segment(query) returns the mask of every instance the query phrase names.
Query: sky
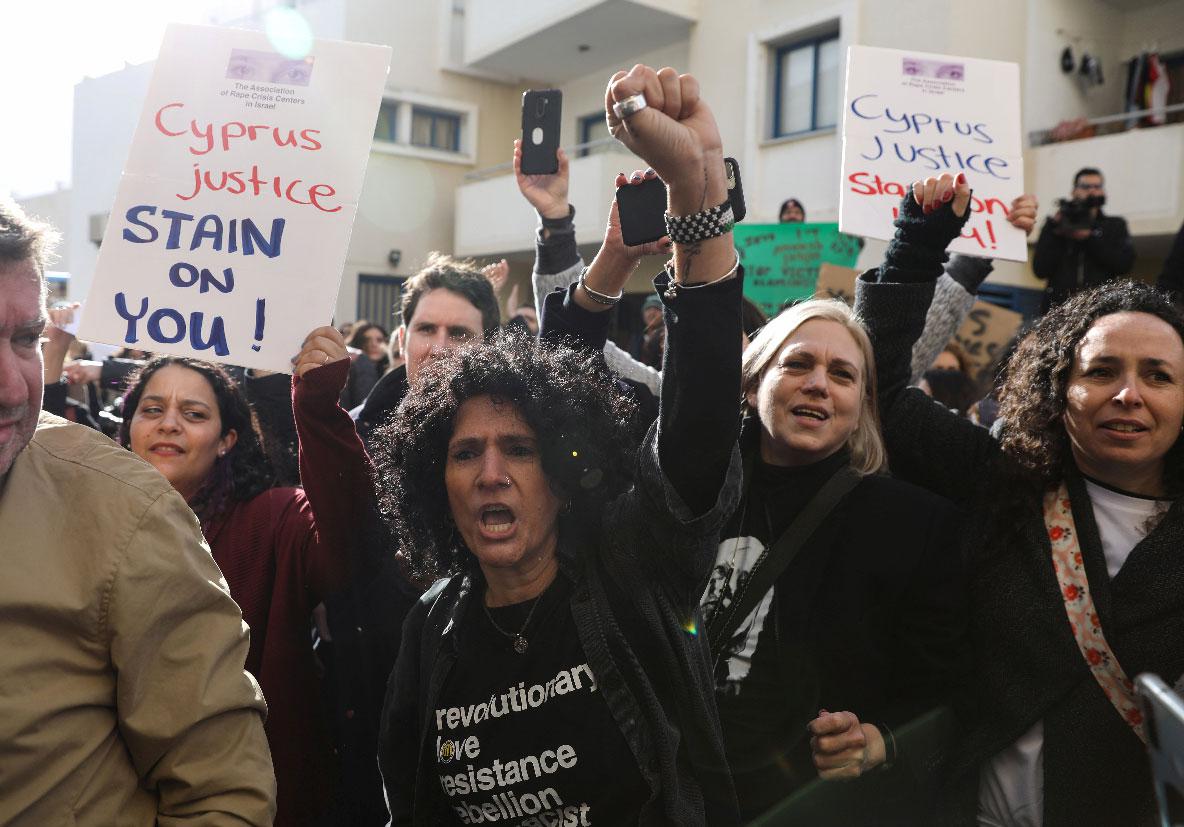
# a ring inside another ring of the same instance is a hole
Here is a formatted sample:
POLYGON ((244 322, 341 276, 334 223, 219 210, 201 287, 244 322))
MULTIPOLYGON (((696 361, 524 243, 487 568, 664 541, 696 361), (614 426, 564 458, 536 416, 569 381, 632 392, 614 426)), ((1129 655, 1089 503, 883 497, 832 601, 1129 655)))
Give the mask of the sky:
POLYGON ((226 0, 0 0, 0 105, 0 194, 25 197, 55 190, 58 185, 68 186, 71 178, 71 129, 74 85, 86 76, 95 77, 155 58, 167 22, 209 23, 212 14, 237 5, 226 0))

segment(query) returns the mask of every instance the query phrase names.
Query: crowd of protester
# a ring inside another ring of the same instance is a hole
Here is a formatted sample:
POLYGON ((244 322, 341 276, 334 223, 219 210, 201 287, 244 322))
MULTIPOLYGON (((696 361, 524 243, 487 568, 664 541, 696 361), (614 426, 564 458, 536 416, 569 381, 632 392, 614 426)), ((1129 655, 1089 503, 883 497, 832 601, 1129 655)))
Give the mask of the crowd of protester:
MULTIPOLYGON (((1150 671, 1177 685, 1183 673, 1184 317, 1174 302, 1184 285, 1179 238, 1156 288, 1125 279, 1134 257, 1125 221, 1103 213, 1103 176, 1087 167, 1038 234, 1032 268, 1048 285, 1045 312, 1015 337, 984 386, 955 338, 992 263, 945 252, 967 221, 973 180, 949 174, 916 182, 904 197, 883 263, 859 276, 853 308, 834 298, 797 301, 770 319, 743 296, 744 269, 734 247, 720 132, 694 77, 638 65, 611 77, 604 109, 610 132, 648 167, 616 176, 617 188, 661 178, 668 188, 667 237, 626 247, 614 200, 599 250, 586 266, 577 247, 565 154, 553 175, 524 175, 516 144, 513 173, 538 220, 530 298, 504 294, 510 267, 434 255, 404 284, 395 331, 367 321, 311 330, 293 358, 292 377, 131 350, 98 362, 66 330, 77 306, 45 307, 44 269, 55 235, 9 203, 0 204, 0 535, 8 564, 0 595, 9 648, 0 683, 0 822, 19 824, 588 825, 736 825, 764 817, 805 825, 1136 825, 1156 823, 1144 723, 1129 679, 1150 671), (633 341, 612 342, 608 328, 628 282, 646 257, 664 257, 633 341)), ((1029 234, 1039 207, 1027 194, 1010 204, 1009 222, 1029 234)), ((791 197, 779 209, 780 222, 805 222, 805 206, 791 197)))

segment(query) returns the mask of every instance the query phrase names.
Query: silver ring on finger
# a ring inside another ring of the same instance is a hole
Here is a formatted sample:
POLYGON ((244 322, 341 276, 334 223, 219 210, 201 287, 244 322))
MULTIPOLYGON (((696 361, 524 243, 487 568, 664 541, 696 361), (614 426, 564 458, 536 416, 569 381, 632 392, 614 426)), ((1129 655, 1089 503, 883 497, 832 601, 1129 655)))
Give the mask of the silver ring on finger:
POLYGON ((613 109, 614 113, 619 120, 624 120, 649 106, 643 93, 637 93, 613 104, 613 109))

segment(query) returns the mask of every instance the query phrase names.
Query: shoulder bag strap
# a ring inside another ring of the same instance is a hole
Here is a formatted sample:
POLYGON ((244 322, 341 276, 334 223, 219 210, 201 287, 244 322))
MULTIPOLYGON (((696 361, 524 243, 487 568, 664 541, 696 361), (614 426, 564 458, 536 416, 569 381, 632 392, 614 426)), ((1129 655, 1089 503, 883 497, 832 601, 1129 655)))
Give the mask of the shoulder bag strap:
POLYGON ((721 646, 732 637, 738 628, 799 553, 806 542, 843 497, 861 481, 862 477, 849 466, 845 466, 829 478, 772 546, 760 555, 746 582, 737 593, 728 611, 717 614, 707 629, 714 657, 718 658, 721 646))
POLYGON ((1059 489, 1046 494, 1044 502, 1044 518, 1052 553, 1052 561, 1068 620, 1078 647, 1095 680, 1118 713, 1142 741, 1147 742, 1141 707, 1135 696, 1134 687, 1106 640, 1092 598, 1077 536, 1067 485, 1063 481, 1059 489))

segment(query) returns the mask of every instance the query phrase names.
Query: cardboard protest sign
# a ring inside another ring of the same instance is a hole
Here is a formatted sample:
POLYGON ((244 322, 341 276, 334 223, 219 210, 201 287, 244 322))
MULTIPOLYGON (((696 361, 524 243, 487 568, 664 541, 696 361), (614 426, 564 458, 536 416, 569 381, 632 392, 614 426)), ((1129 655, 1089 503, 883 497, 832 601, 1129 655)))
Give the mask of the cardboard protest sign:
POLYGON ((331 320, 391 54, 389 47, 316 40, 304 54, 279 54, 262 33, 202 26, 168 26, 102 244, 79 334, 84 339, 286 373, 307 332, 331 320))
POLYGON ((1012 201, 1024 191, 1018 65, 1014 63, 852 45, 848 52, 843 130, 843 158, 839 224, 844 232, 882 239, 892 239, 900 200, 914 181, 945 174, 965 173, 973 190, 972 214, 960 237, 949 248, 954 252, 1020 261, 1027 261, 1026 236, 1005 221, 1012 201))
POLYGON ((981 300, 975 302, 968 316, 954 337, 974 365, 973 379, 983 387, 988 387, 993 380, 992 372, 1000 355, 1021 327, 1024 319, 1020 313, 981 300))
POLYGON ((820 267, 814 295, 817 298, 837 298, 853 306, 855 294, 855 283, 860 271, 849 267, 844 267, 825 262, 820 267))
POLYGON ((770 316, 779 312, 784 302, 791 299, 807 298, 814 294, 820 266, 826 262, 848 267, 854 264, 860 252, 860 240, 841 233, 835 223, 785 223, 762 225, 736 225, 733 232, 736 246, 745 269, 744 294, 770 316))

